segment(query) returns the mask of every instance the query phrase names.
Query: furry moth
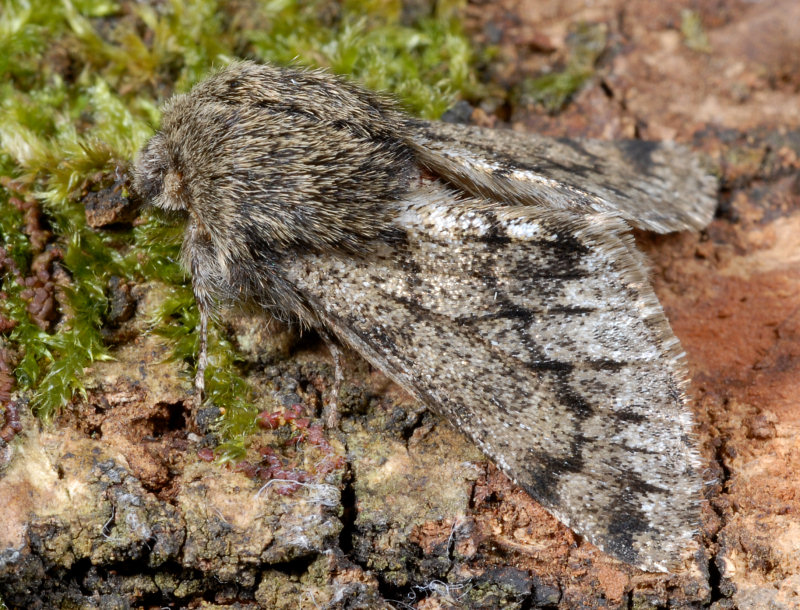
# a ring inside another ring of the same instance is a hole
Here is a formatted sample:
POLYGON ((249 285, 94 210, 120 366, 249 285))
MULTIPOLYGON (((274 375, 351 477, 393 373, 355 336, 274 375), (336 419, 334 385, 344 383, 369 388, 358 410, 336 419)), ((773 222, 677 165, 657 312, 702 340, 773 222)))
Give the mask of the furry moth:
POLYGON ((686 376, 682 353, 649 282, 645 262, 631 238, 631 227, 661 232, 703 228, 713 215, 715 182, 683 147, 669 144, 562 140, 418 120, 405 115, 382 97, 321 71, 304 71, 240 61, 227 67, 165 105, 161 127, 138 155, 135 165, 135 189, 155 206, 181 215, 187 221, 182 253, 204 321, 215 307, 243 303, 336 337, 470 437, 506 473, 557 518, 609 554, 642 569, 667 571, 695 553, 701 485, 699 462, 684 392, 686 376))

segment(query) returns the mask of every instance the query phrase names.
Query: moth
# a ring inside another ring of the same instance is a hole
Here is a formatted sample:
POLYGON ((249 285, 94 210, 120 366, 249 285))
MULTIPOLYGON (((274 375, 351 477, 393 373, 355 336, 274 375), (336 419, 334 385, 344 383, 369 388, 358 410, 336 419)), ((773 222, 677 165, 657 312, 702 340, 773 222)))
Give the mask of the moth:
POLYGON ((705 227, 715 212, 715 181, 685 148, 671 143, 572 141, 419 120, 404 114, 383 97, 325 72, 276 67, 245 61, 230 65, 164 105, 161 127, 135 159, 135 189, 150 203, 186 219, 182 259, 191 276, 201 315, 200 381, 206 362, 204 340, 208 315, 218 308, 242 303, 339 339, 470 438, 510 477, 559 520, 614 557, 645 570, 666 571, 696 554, 702 480, 685 391, 687 380, 682 352, 649 282, 646 261, 633 242, 631 227, 664 233, 705 227))

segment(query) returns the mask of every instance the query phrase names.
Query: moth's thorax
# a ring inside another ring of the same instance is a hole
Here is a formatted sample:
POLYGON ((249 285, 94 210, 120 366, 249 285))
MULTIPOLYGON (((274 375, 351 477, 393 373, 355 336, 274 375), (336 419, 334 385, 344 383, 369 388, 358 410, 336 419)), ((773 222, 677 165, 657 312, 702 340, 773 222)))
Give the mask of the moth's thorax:
POLYGON ((136 186, 154 205, 171 210, 188 210, 200 227, 205 227, 216 244, 223 248, 219 234, 224 234, 230 249, 241 250, 243 241, 249 248, 278 250, 299 247, 317 251, 337 250, 357 253, 365 248, 364 244, 385 234, 392 220, 392 203, 405 197, 416 173, 414 154, 406 138, 407 119, 395 111, 384 99, 355 86, 331 82, 331 76, 313 72, 288 72, 254 64, 242 64, 212 77, 187 94, 174 98, 164 109, 161 129, 146 146, 136 163, 136 186))

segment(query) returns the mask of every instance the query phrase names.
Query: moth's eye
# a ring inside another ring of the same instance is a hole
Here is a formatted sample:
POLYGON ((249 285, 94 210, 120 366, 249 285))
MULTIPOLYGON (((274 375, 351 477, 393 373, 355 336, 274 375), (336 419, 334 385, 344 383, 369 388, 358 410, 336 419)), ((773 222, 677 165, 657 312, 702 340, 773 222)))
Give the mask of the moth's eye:
POLYGON ((160 195, 154 203, 164 209, 172 211, 180 211, 187 210, 188 206, 186 201, 187 197, 184 180, 183 173, 175 169, 171 169, 164 174, 162 189, 160 195))
POLYGON ((156 134, 139 153, 135 162, 134 177, 134 188, 144 201, 153 205, 160 206, 164 187, 164 177, 168 167, 162 153, 163 145, 160 134, 156 134))

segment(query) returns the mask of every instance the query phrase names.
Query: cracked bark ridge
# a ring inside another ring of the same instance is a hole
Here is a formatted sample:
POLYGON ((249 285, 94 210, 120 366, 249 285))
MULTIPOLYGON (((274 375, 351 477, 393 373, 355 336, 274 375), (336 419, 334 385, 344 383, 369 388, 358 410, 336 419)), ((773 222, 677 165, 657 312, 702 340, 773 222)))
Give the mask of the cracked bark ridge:
MULTIPOLYGON (((109 444, 64 431, 37 432, 35 425, 15 444, 16 458, 0 480, 0 497, 8 499, 3 509, 0 543, 0 595, 10 607, 52 608, 71 603, 91 604, 97 596, 108 595, 98 607, 112 607, 112 600, 125 606, 149 600, 190 599, 207 591, 226 591, 236 599, 249 599, 267 587, 261 573, 270 565, 280 566, 302 558, 320 558, 337 538, 342 525, 337 517, 338 487, 328 484, 306 485, 290 496, 276 495, 241 473, 223 469, 217 464, 197 461, 186 467, 173 483, 175 491, 168 500, 146 490, 131 470, 126 458, 109 444), (94 595, 87 595, 80 583, 93 582, 94 595)), ((370 579, 363 577, 363 587, 354 586, 353 595, 364 595, 370 579)), ((348 578, 356 584, 360 579, 351 574, 348 578)))

